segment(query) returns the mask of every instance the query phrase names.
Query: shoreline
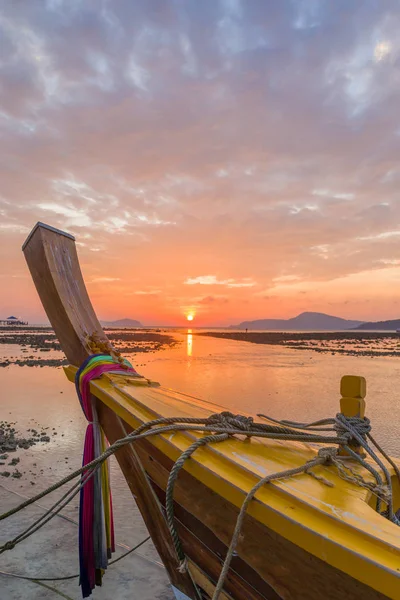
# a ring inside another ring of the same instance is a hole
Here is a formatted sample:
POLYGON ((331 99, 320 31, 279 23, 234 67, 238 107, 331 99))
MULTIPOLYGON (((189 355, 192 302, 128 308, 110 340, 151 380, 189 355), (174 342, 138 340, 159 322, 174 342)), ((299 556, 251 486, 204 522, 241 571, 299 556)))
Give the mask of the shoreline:
POLYGON ((390 357, 400 357, 400 336, 394 332, 353 331, 329 332, 244 332, 194 332, 194 335, 226 339, 243 342, 284 347, 297 350, 309 350, 321 353, 341 354, 349 356, 390 357))

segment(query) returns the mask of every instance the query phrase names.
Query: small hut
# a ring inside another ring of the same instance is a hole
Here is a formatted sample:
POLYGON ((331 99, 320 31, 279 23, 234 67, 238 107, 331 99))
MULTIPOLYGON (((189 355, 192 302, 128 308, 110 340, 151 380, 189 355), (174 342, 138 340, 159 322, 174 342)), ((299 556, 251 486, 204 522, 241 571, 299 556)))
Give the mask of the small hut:
POLYGON ((18 318, 14 316, 10 316, 4 320, 0 320, 0 325, 3 326, 11 326, 15 325, 19 326, 23 325, 27 325, 27 322, 25 322, 18 318))

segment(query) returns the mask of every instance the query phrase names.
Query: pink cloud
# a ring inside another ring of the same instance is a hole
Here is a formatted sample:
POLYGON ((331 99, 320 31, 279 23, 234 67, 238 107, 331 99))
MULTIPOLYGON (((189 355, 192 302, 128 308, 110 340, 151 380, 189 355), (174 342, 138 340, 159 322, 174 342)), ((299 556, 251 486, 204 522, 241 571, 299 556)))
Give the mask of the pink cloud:
POLYGON ((307 12, 302 3, 271 3, 265 20, 266 2, 237 2, 235 10, 226 3, 202 2, 183 10, 161 2, 134 3, 120 0, 97 7, 99 3, 58 1, 36 6, 10 3, 0 9, 0 27, 4 44, 1 72, 0 129, 3 153, 0 169, 0 274, 7 283, 0 299, 0 312, 18 312, 33 320, 44 318, 29 278, 11 278, 14 273, 27 273, 19 246, 33 224, 40 219, 75 233, 89 287, 101 316, 112 318, 130 313, 144 322, 177 322, 191 305, 198 304, 204 323, 230 323, 246 302, 246 318, 290 316, 304 308, 325 308, 334 301, 343 317, 368 318, 398 317, 392 298, 399 277, 397 227, 400 217, 398 194, 400 143, 397 95, 400 11, 390 5, 359 5, 345 9, 327 3, 307 12), (214 294, 199 299, 198 286, 184 283, 210 274, 224 293, 224 302, 214 294), (376 33, 385 41, 385 55, 377 60, 376 33), (302 296, 290 278, 304 290, 322 290, 302 296))

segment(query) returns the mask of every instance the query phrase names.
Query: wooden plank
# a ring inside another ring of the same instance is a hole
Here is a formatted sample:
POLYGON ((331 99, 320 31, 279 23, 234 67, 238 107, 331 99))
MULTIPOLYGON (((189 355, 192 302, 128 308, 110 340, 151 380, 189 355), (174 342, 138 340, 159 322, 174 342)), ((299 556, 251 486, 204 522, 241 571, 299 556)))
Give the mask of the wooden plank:
MULTIPOLYGON (((209 579, 201 569, 191 561, 189 560, 190 569, 193 575, 195 580, 203 591, 207 594, 207 596, 211 598, 215 588, 210 582, 209 579)), ((219 600, 233 600, 232 596, 227 594, 226 592, 222 591, 219 600)))
MULTIPOLYGON (((175 501, 174 505, 177 529, 186 555, 204 571, 208 574, 214 585, 218 579, 227 549, 225 545, 221 543, 209 529, 179 504, 175 501)), ((282 600, 264 580, 239 557, 234 557, 225 582, 225 590, 237 600, 282 600)), ((161 503, 165 507, 165 493, 154 481, 150 479, 153 486, 161 503)))
MULTIPOLYGON (((181 513, 180 506, 177 506, 177 524, 185 552, 192 562, 207 575, 208 581, 213 587, 218 578, 222 565, 222 560, 227 548, 221 543, 216 553, 207 546, 207 538, 204 534, 204 528, 200 529, 198 519, 186 519, 185 526, 178 520, 181 513), (196 532, 200 534, 202 538, 196 536, 196 532), (191 531, 191 527, 195 528, 195 532, 191 531)), ((248 568, 244 570, 247 576, 255 581, 251 585, 232 568, 226 580, 226 592, 235 600, 282 600, 261 578, 257 573, 248 568), (263 593, 258 592, 255 586, 262 588, 263 593)), ((116 452, 116 457, 122 470, 129 472, 128 484, 133 494, 136 495, 137 477, 143 475, 137 472, 135 465, 130 470, 130 457, 126 455, 125 450, 130 448, 138 458, 145 477, 151 482, 153 496, 165 503, 165 492, 153 482, 143 467, 142 458, 146 459, 146 465, 149 461, 155 469, 163 469, 164 483, 168 477, 168 472, 148 454, 147 449, 152 445, 144 441, 137 442, 133 445, 125 446, 116 452)), ((116 429, 114 423, 111 429, 109 424, 114 413, 104 403, 98 402, 97 409, 99 420, 102 425, 108 432, 107 437, 111 443, 125 436, 132 431, 131 427, 118 418, 121 429, 116 429)), ((166 526, 163 518, 161 522, 152 522, 146 504, 142 507, 142 501, 137 498, 137 503, 151 535, 159 535, 158 528, 166 526), (151 520, 147 525, 147 517, 151 520)), ((148 497, 147 501, 152 502, 153 498, 148 497)))
MULTIPOLYGON (((278 596, 285 600, 345 600, 388 600, 388 597, 363 584, 302 549, 268 528, 249 515, 244 520, 242 533, 238 547, 238 556, 255 570, 258 575, 278 596)), ((229 544, 238 513, 237 507, 226 501, 189 474, 186 470, 182 469, 177 480, 174 497, 177 504, 195 517, 223 543, 226 549, 229 544)), ((142 463, 146 471, 159 488, 165 490, 168 474, 172 466, 172 461, 146 440, 141 440, 136 447, 142 463)), ((193 522, 185 523, 183 514, 177 508, 177 513, 185 526, 189 529, 193 526, 193 522)), ((260 586, 248 576, 249 581, 260 593, 260 586)), ((240 570, 239 562, 233 562, 233 568, 240 570)))

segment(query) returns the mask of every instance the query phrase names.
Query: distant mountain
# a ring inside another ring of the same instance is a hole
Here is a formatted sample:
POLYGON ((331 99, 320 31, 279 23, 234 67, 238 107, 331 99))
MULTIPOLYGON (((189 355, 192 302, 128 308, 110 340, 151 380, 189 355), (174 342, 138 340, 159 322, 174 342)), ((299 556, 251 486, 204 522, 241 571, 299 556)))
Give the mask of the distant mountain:
POLYGON ((304 312, 293 318, 287 319, 263 319, 251 321, 245 321, 236 326, 230 326, 233 328, 245 329, 278 330, 283 330, 287 331, 296 330, 308 330, 312 331, 321 330, 341 330, 355 328, 362 324, 362 321, 352 320, 348 320, 318 312, 304 312))
POLYGON ((122 319, 113 321, 101 321, 101 325, 105 327, 126 328, 141 328, 144 326, 138 321, 133 319, 127 318, 122 319))
POLYGON ((400 319, 391 320, 374 322, 364 322, 355 329, 364 330, 389 330, 393 331, 400 330, 400 319))

